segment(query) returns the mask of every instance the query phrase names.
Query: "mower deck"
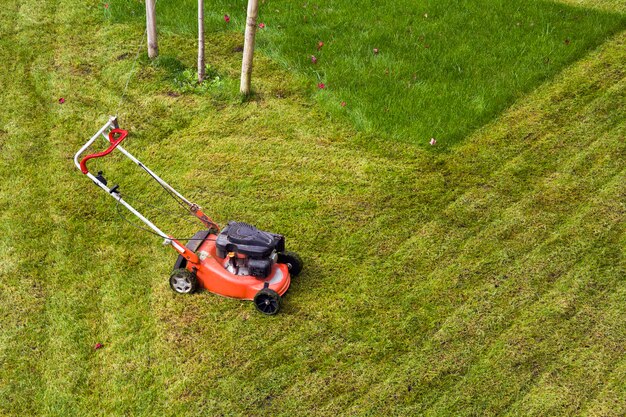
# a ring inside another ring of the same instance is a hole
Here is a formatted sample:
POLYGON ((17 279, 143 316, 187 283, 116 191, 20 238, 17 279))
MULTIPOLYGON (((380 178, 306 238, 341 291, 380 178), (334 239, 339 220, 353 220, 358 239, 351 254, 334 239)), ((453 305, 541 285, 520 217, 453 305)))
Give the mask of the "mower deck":
POLYGON ((195 274, 201 287, 211 292, 227 297, 253 301, 255 295, 268 283, 270 289, 275 291, 281 296, 288 290, 291 281, 288 266, 284 264, 273 264, 270 275, 266 278, 260 278, 249 275, 234 275, 227 271, 223 265, 224 260, 217 257, 216 252, 216 241, 217 235, 208 233, 206 238, 201 242, 196 251, 201 263, 197 270, 193 264, 186 264, 184 267, 195 274))

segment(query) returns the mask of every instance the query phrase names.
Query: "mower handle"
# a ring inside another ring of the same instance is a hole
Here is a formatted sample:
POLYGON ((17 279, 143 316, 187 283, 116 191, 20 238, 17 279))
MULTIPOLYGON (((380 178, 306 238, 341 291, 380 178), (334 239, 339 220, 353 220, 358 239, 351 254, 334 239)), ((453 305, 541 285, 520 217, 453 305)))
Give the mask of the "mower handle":
POLYGON ((108 138, 111 144, 107 149, 101 152, 87 155, 88 156, 83 157, 79 164, 81 171, 85 174, 89 173, 86 163, 88 160, 105 156, 112 152, 128 135, 128 131, 118 128, 113 128, 109 133, 108 138), (115 133, 121 135, 117 138, 114 137, 115 133))

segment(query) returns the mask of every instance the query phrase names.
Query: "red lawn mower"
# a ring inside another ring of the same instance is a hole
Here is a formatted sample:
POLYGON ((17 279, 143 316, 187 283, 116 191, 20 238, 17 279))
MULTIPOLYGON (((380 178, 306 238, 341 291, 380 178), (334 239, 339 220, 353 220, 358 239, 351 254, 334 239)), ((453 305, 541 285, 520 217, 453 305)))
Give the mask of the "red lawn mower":
POLYGON ((79 170, 149 227, 153 233, 163 238, 166 245, 171 245, 179 254, 170 277, 170 286, 178 294, 191 294, 200 287, 218 295, 245 300, 252 300, 257 310, 265 315, 274 315, 280 310, 281 297, 289 288, 292 276, 298 275, 302 269, 303 265, 301 258, 294 252, 285 251, 285 238, 281 235, 259 230, 250 224, 239 222, 230 222, 222 229, 201 211, 199 206, 189 201, 122 147, 119 144, 127 137, 128 132, 119 128, 116 116, 112 118, 75 154, 74 161, 79 170), (122 198, 118 185, 109 188, 101 171, 95 176, 87 169, 87 162, 91 159, 104 157, 116 149, 123 154, 147 173, 204 224, 207 229, 197 232, 191 239, 177 239, 163 232, 122 198), (104 137, 110 146, 102 152, 86 155, 79 160, 81 154, 100 137, 104 137), (184 246, 179 240, 189 240, 184 246))

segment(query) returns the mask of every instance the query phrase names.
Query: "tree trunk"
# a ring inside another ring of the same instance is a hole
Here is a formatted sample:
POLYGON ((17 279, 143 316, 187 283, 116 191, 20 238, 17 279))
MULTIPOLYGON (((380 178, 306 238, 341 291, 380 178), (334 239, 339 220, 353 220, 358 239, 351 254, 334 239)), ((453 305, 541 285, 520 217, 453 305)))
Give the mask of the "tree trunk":
POLYGON ((201 83, 204 81, 205 75, 205 51, 204 28, 204 0, 198 0, 198 82, 201 83))
POLYGON ((150 59, 155 59, 158 55, 158 47, 156 26, 155 5, 155 0, 146 0, 146 13, 147 31, 148 53, 150 59))
POLYGON ((243 54, 241 80, 240 87, 240 92, 245 95, 249 95, 250 91, 251 78, 253 63, 253 58, 258 11, 258 0, 248 0, 247 17, 245 33, 245 37, 243 54))

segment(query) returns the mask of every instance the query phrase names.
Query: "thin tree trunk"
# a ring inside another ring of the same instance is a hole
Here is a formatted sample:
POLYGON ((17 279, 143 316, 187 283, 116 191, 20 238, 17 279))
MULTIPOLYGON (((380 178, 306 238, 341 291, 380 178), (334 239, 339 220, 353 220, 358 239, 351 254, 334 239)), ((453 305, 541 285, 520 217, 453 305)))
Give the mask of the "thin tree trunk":
POLYGON ((205 77, 205 50, 204 27, 204 0, 198 0, 198 82, 202 83, 205 77))
POLYGON ((156 25, 155 4, 155 0, 146 0, 146 13, 147 31, 148 53, 150 59, 155 59, 158 55, 158 47, 156 25))
POLYGON ((247 17, 245 33, 244 47, 242 65, 241 81, 240 86, 240 92, 245 95, 249 95, 250 91, 251 78, 253 63, 253 57, 257 24, 258 8, 258 0, 248 0, 247 17))

